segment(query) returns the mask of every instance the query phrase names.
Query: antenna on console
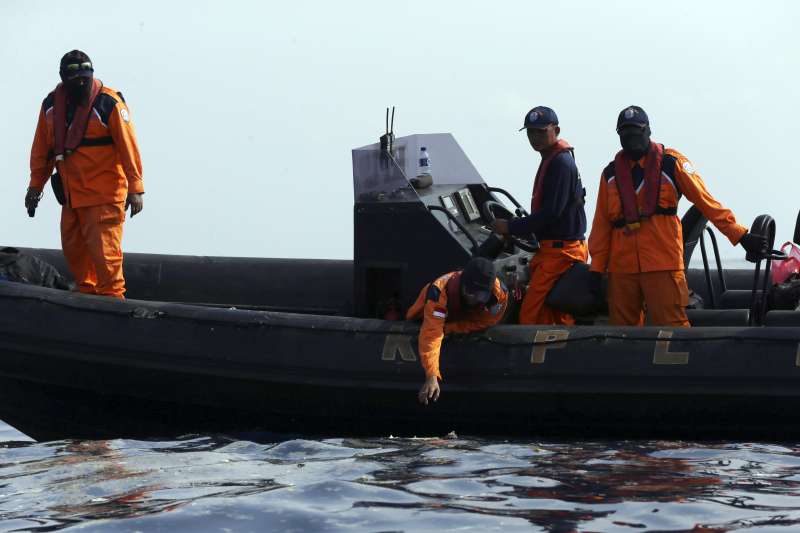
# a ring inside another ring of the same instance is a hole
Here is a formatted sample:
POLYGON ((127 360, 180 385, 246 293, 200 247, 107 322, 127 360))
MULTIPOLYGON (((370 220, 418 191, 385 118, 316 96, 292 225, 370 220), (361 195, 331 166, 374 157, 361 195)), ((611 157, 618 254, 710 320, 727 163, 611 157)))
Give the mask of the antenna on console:
POLYGON ((392 105, 391 120, 390 124, 389 111, 389 107, 386 108, 385 125, 385 134, 379 137, 381 153, 388 157, 393 157, 393 148, 394 136, 393 127, 395 111, 395 107, 392 105))
MULTIPOLYGON (((391 121, 389 133, 390 135, 390 152, 393 148, 394 134, 393 128, 394 122, 395 110, 395 106, 392 106, 391 121)), ((387 111, 388 113, 388 109, 387 107, 387 111)))

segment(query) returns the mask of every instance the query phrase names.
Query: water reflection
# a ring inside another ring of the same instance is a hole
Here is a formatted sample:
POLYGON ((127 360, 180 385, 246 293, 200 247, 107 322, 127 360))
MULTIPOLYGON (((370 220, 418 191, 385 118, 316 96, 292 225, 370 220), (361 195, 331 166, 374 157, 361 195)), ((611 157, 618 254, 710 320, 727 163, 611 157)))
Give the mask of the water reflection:
POLYGON ((42 444, 13 442, 0 444, 0 531, 53 531, 80 524, 82 531, 126 531, 156 529, 187 531, 226 529, 237 531, 332 531, 344 528, 374 531, 437 531, 454 529, 551 532, 634 531, 717 533, 732 531, 796 531, 800 524, 800 447, 761 444, 702 444, 668 441, 583 442, 509 442, 462 438, 428 439, 294 439, 276 443, 203 436, 170 442, 118 441, 64 441, 42 444))

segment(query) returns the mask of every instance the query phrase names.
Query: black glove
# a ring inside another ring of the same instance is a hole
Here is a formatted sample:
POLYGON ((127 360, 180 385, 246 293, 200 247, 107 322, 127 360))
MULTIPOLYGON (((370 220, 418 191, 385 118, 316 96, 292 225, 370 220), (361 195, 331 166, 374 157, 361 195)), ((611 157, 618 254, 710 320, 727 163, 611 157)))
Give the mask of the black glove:
POLYGON ((750 261, 756 261, 763 256, 767 254, 767 241, 765 237, 760 235, 747 232, 741 238, 738 244, 740 244, 745 250, 747 254, 747 259, 750 261))
POLYGON ((505 248, 506 244, 505 239, 501 236, 493 232, 478 248, 475 255, 479 257, 484 257, 493 260, 499 256, 505 248))
POLYGON ((43 195, 42 191, 39 189, 29 187, 26 193, 25 200, 25 206, 27 210, 29 217, 34 217, 36 208, 43 195))

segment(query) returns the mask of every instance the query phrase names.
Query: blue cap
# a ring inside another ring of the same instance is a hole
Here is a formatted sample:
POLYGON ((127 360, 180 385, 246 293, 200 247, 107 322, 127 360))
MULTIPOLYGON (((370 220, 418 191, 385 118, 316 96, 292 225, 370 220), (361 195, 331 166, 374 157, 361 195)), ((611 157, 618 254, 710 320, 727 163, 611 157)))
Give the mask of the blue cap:
POLYGON ((461 276, 461 286, 464 291, 472 296, 480 303, 485 304, 490 298, 495 284, 496 272, 494 264, 488 259, 481 257, 473 257, 467 264, 463 270, 461 276))
POLYGON ((558 118, 555 112, 551 108, 544 106, 537 106, 530 110, 525 116, 523 127, 518 130, 519 131, 529 128, 542 129, 551 124, 558 125, 558 118))
POLYGON ((624 126, 631 125, 636 125, 642 127, 649 126, 649 119, 645 111, 640 106, 628 106, 619 113, 617 123, 617 132, 624 126))

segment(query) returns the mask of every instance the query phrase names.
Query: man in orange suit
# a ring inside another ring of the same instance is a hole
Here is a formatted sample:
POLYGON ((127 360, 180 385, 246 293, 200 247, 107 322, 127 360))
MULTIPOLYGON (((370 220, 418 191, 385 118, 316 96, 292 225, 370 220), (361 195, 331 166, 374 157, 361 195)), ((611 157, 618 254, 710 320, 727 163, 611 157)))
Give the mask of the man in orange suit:
POLYGON ((479 257, 471 259, 462 271, 456 271, 445 274, 423 287, 417 299, 406 314, 406 320, 415 320, 422 319, 418 343, 420 358, 427 379, 418 393, 418 400, 424 404, 438 399, 440 392, 438 380, 442 378, 439 367, 441 345, 445 334, 474 332, 486 329, 500 322, 506 311, 508 297, 507 290, 496 276, 494 264, 487 259, 479 257))
POLYGON ((681 327, 690 326, 685 311, 688 298, 688 289, 684 272, 682 226, 677 214, 678 201, 683 195, 697 207, 708 220, 734 244, 740 244, 749 253, 757 254, 766 248, 766 240, 761 236, 752 234, 743 226, 737 223, 733 213, 714 199, 690 161, 677 150, 652 142, 649 120, 644 110, 637 106, 630 106, 620 112, 616 123, 622 149, 602 173, 594 219, 589 239, 590 271, 609 274, 608 299, 610 323, 616 325, 643 325, 645 307, 650 324, 681 327))
POLYGON ((142 166, 130 112, 121 93, 106 86, 93 76, 93 65, 87 54, 74 49, 61 58, 59 73, 62 81, 45 99, 41 107, 31 153, 31 176, 24 202, 29 215, 33 217, 51 172, 56 169, 54 189, 62 205, 61 226, 62 250, 80 292, 123 298, 125 291, 122 263, 123 259, 121 243, 126 210, 130 205, 132 217, 143 209, 142 166))

